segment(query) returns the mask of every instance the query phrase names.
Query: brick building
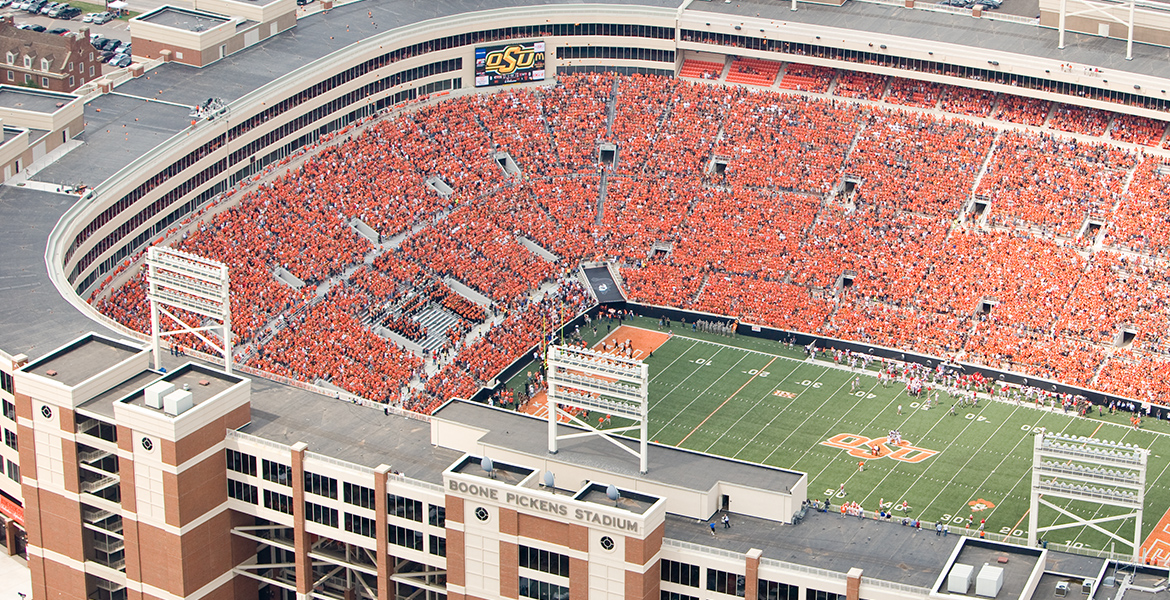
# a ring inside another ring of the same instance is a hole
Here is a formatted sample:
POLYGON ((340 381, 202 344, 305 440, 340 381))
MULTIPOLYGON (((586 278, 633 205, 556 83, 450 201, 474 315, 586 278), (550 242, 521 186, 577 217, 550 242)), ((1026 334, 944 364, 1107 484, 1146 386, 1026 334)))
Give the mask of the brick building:
POLYGON ((79 31, 62 36, 16 28, 12 16, 0 19, 0 58, 3 62, 3 72, 0 76, 0 83, 26 86, 61 92, 71 92, 83 84, 101 75, 102 64, 99 54, 90 42, 89 28, 83 27, 79 31))

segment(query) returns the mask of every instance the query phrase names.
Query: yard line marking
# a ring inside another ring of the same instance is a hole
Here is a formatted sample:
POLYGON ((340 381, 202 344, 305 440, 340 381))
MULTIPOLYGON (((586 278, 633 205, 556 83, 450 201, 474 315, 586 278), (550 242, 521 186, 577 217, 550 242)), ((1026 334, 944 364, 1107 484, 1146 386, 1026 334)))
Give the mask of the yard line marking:
MULTIPOLYGON (((797 394, 797 398, 792 398, 793 402, 791 402, 770 419, 751 439, 750 438, 738 452, 730 458, 737 458, 742 451, 752 446, 760 434, 767 430, 776 419, 794 405, 796 400, 809 389, 812 389, 812 384, 797 394)), ((820 380, 821 377, 828 372, 828 368, 821 367, 823 370, 821 374, 816 377, 818 378, 812 382, 815 383, 820 380)), ((757 462, 765 465, 765 461, 771 456, 771 452, 765 459, 757 462)), ((806 417, 805 422, 816 412, 813 411, 806 417)), ((793 430, 799 429, 799 426, 793 430)), ((823 409, 824 402, 821 407, 823 409)))
MULTIPOLYGON (((1011 413, 1006 416, 992 434, 987 436, 984 440, 979 449, 971 453, 964 465, 955 472, 955 477, 963 472, 971 462, 986 446, 988 441, 995 438, 1003 427, 1019 409, 1019 407, 1014 407, 1011 413)), ((943 493, 946 489, 946 486, 942 486, 932 500, 921 510, 920 515, 925 513, 943 493)), ((977 417, 981 415, 987 408, 991 404, 987 404, 977 415, 976 418, 970 419, 969 423, 964 427, 963 432, 966 432, 968 428, 978 420, 977 417)), ((923 474, 931 468, 937 462, 930 465, 924 470, 923 474)), ((948 448, 954 444, 948 444, 948 448)), ((911 489, 915 486, 911 485, 911 489)))
MULTIPOLYGON (((1013 493, 1026 478, 1030 478, 1032 474, 1031 468, 1028 468, 1016 483, 1008 491, 1004 493, 999 503, 985 517, 989 519, 1007 500, 1013 496, 1013 493)), ((1073 422, 1070 419, 1058 433, 1064 433, 1073 422)), ((1041 415, 1042 420, 1045 415, 1041 415)), ((1027 498, 1026 493, 1023 497, 1027 498)), ((1048 413, 1052 414, 1056 413, 1048 413)))
POLYGON ((1017 530, 1019 526, 1027 516, 1030 512, 1030 508, 1028 508, 1016 523, 1010 530, 1008 535, 1017 530))
MULTIPOLYGON (((887 405, 880 410, 875 412, 871 420, 859 430, 863 432, 869 429, 873 422, 901 396, 902 390, 893 395, 887 405)), ((842 411, 836 422, 827 430, 831 432, 833 428, 838 426, 851 411, 856 408, 860 401, 866 399, 860 396, 857 403, 847 411, 842 411)), ((808 479, 809 483, 820 478, 826 470, 835 464, 834 460, 829 460, 815 476, 808 479)), ((793 468, 810 453, 813 449, 821 449, 820 445, 811 445, 793 464, 793 468)), ((867 394, 872 392, 877 386, 879 382, 875 381, 873 386, 866 391, 867 394)))
MULTIPOLYGON (((652 409, 667 398, 686 382, 694 375, 698 373, 701 369, 702 365, 695 368, 685 377, 669 391, 662 396, 649 407, 648 411, 652 409)), ((705 364, 709 364, 723 349, 718 349, 709 359, 705 359, 705 364)))
MULTIPOLYGON (((756 401, 748 411, 744 412, 728 430, 729 432, 736 430, 739 423, 766 400, 770 399, 777 389, 787 381, 789 377, 799 369, 800 365, 796 365, 792 370, 776 383, 776 385, 766 394, 756 401)), ((710 453, 711 448, 712 448, 726 437, 726 435, 720 435, 716 440, 712 442, 704 452, 710 453)))
MULTIPOLYGON (((766 456, 764 460, 759 462, 765 463, 776 451, 783 447, 789 438, 799 430, 815 415, 819 414, 822 409, 835 397, 849 380, 848 377, 833 393, 826 396, 825 400, 817 410, 810 412, 803 422, 795 428, 766 456)), ((826 367, 824 371, 817 379, 818 382, 823 375, 828 373, 830 369, 826 367)), ((803 395, 808 389, 814 389, 811 384, 797 396, 803 395)))
POLYGON ((667 371, 680 359, 696 346, 698 342, 696 340, 692 345, 682 352, 673 360, 669 364, 662 368, 652 377, 650 379, 648 383, 653 383, 655 379, 663 373, 667 371))
MULTIPOLYGON (((1013 458, 1013 455, 1020 444, 1033 435, 1031 432, 1035 429, 1044 416, 1038 415, 1036 420, 1032 425, 1028 433, 1024 434, 1011 450, 1005 454, 998 465, 993 469, 989 471, 984 479, 976 488, 964 506, 970 506, 970 501, 977 498, 979 491, 987 482, 994 473, 1000 469, 1009 458, 1013 458)), ((1014 412, 1004 422, 1006 425, 1007 420, 1016 413, 1014 412)), ((983 517, 989 517, 991 513, 989 513, 983 517)), ((1015 531, 1016 527, 1013 527, 1011 531, 1015 531)), ((950 513, 957 516, 959 513, 950 513)))
POLYGON ((759 373, 765 370, 778 358, 774 356, 763 368, 757 370, 757 373, 753 375, 739 388, 727 398, 685 436, 677 445, 680 446, 697 430, 704 424, 717 412, 749 384, 759 376, 759 373))
MULTIPOLYGON (((700 398, 706 394, 710 389, 744 360, 749 356, 745 354, 738 360, 721 375, 710 383, 704 391, 697 395, 684 407, 675 412, 673 416, 654 433, 652 437, 656 438, 664 430, 680 415, 683 413, 700 398)), ((693 371, 698 372, 701 366, 693 371)))

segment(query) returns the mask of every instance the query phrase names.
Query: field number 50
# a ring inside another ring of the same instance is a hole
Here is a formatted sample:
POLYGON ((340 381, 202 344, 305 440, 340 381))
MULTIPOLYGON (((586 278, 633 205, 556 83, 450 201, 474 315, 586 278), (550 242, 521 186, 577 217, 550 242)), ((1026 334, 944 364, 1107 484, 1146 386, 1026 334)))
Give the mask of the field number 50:
POLYGON ((813 388, 822 388, 822 382, 815 382, 807 379, 800 382, 799 381, 800 385, 806 386, 810 386, 813 388))

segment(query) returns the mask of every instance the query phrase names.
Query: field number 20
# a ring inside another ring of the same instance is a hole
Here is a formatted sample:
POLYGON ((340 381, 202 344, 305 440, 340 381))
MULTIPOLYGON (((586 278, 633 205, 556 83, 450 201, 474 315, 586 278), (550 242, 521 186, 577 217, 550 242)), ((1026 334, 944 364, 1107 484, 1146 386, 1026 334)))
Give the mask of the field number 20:
POLYGON ((806 379, 798 383, 804 386, 810 386, 813 388, 822 388, 822 382, 815 382, 811 380, 806 379))

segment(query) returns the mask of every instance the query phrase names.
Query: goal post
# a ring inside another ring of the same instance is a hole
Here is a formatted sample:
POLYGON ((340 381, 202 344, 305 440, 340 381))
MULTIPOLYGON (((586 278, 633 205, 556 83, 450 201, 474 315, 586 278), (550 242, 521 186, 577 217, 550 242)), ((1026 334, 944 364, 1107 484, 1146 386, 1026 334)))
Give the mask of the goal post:
POLYGON ((555 454, 558 450, 558 441, 588 436, 599 436, 639 459, 640 473, 648 473, 648 367, 643 361, 613 355, 588 349, 561 345, 553 345, 548 348, 547 357, 549 452, 555 454), (635 424, 603 428, 609 420, 595 426, 580 419, 564 408, 573 408, 604 413, 607 417, 611 416, 629 420, 635 424), (612 435, 636 430, 638 434, 638 450, 633 450, 612 435), (558 420, 563 416, 570 422, 583 427, 587 431, 560 435, 558 420))

